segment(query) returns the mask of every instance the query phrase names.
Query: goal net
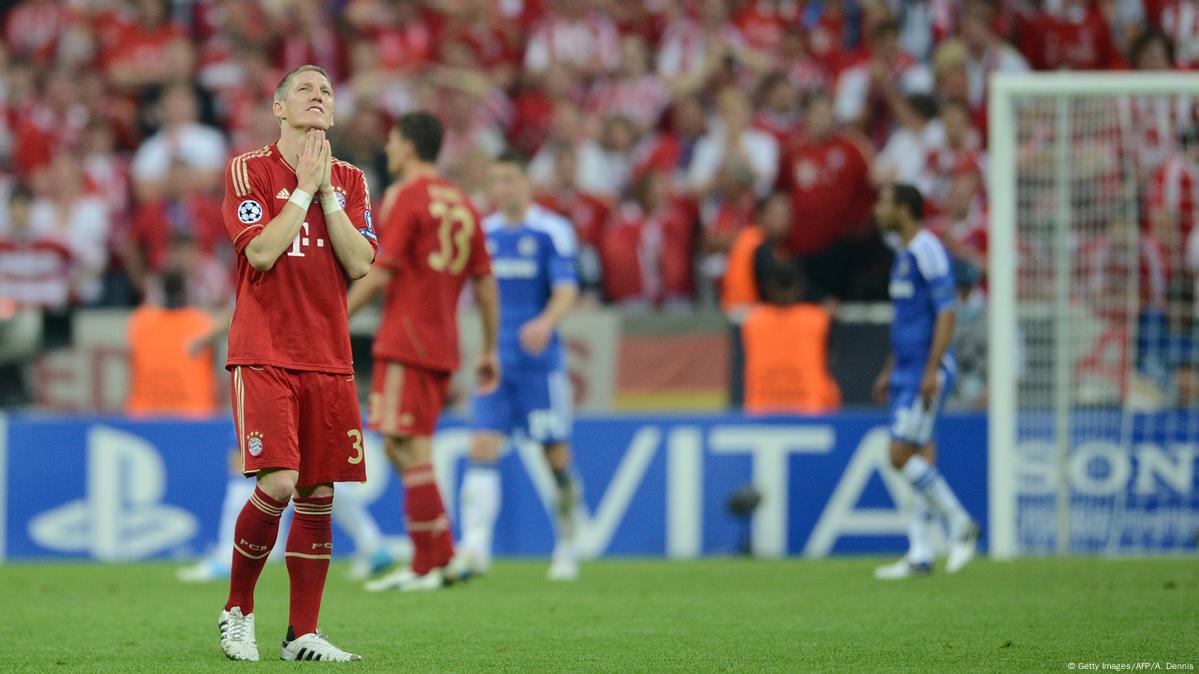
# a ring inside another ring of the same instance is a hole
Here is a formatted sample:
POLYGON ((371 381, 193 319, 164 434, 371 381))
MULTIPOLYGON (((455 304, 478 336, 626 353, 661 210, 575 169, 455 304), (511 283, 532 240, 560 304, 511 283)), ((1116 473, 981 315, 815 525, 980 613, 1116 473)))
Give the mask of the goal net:
POLYGON ((989 104, 989 190, 991 225, 988 257, 990 398, 989 403, 989 542, 993 556, 1052 553, 1099 554, 1194 551, 1199 530, 1199 491, 1196 484, 1196 457, 1199 451, 1199 321, 1195 321, 1199 235, 1192 236, 1199 213, 1199 75, 1054 73, 994 77, 989 104))

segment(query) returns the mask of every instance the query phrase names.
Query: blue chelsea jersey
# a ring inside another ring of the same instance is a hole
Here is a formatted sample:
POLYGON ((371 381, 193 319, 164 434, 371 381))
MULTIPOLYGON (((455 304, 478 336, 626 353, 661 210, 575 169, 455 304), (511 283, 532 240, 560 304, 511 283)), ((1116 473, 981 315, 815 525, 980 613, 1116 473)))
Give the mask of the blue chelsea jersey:
POLYGON ((564 367, 564 356, 560 335, 555 331, 545 351, 536 355, 527 353, 519 343, 520 328, 544 310, 555 287, 561 285, 577 286, 576 257, 577 246, 573 226, 562 217, 539 206, 532 205, 520 223, 508 223, 502 213, 494 213, 484 218, 482 223, 492 261, 492 270, 498 284, 500 315, 498 346, 502 367, 522 370, 553 371, 564 367))
MULTIPOLYGON (((891 379, 891 386, 902 388, 919 386, 931 347, 938 315, 942 312, 955 307, 956 295, 949 255, 938 239, 926 230, 922 230, 905 246, 900 246, 896 253, 890 278, 889 292, 894 309, 890 337, 894 361, 891 379)), ((942 359, 941 367, 949 375, 956 375, 956 365, 951 347, 942 359)))

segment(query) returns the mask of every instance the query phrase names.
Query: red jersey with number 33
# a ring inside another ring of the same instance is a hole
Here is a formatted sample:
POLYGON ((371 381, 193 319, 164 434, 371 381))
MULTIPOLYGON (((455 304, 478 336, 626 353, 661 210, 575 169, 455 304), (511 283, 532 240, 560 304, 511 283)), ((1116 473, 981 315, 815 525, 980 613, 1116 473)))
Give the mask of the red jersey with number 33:
POLYGON ((453 184, 440 177, 422 177, 402 185, 380 226, 381 250, 378 263, 391 271, 392 278, 385 291, 382 321, 373 348, 375 358, 393 360, 438 371, 450 372, 458 368, 458 343, 457 306, 466 279, 491 274, 490 261, 477 212, 467 196, 453 184))
MULTIPOLYGON (((353 368, 347 322, 347 276, 332 247, 319 198, 314 199, 291 247, 285 251, 267 273, 253 269, 243 250, 284 207, 297 185, 296 173, 274 145, 240 155, 231 160, 225 174, 225 196, 222 208, 224 222, 237 254, 236 305, 229 332, 227 368, 239 365, 269 365, 288 369, 353 375, 353 368)), ((363 172, 349 163, 333 159, 331 182, 353 226, 378 250, 378 245, 371 221, 369 192, 363 172)))

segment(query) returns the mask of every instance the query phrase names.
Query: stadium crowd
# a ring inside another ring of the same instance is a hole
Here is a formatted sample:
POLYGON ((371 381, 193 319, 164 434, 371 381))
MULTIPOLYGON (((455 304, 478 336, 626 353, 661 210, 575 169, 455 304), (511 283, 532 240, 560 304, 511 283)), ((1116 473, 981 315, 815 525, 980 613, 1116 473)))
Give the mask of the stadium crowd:
MULTIPOLYGON (((928 201, 927 221, 956 257, 984 269, 987 229, 985 136, 987 79, 992 73, 1060 69, 1189 69, 1199 65, 1199 0, 702 0, 379 0, 25 0, 5 5, 0 70, 0 292, 6 307, 132 306, 153 293, 167 268, 185 270, 190 304, 219 307, 231 293, 232 250, 220 220, 221 174, 228 157, 272 142, 278 128, 266 102, 283 71, 307 61, 325 66, 337 83, 337 123, 331 134, 335 154, 364 168, 376 197, 386 182, 383 140, 390 120, 418 107, 436 112, 448 129, 440 167, 487 209, 484 181, 489 158, 510 148, 527 155, 540 202, 566 215, 579 231, 583 283, 591 299, 632 309, 718 304, 734 241, 762 219, 774 220, 773 251, 801 267, 807 296, 884 300, 890 253, 869 221, 876 186, 894 179, 918 185, 928 201)), ((1143 115, 1149 157, 1142 168, 1151 209, 1185 234, 1191 230, 1199 186, 1194 146, 1175 142, 1195 119, 1193 106, 1168 104, 1143 115)))

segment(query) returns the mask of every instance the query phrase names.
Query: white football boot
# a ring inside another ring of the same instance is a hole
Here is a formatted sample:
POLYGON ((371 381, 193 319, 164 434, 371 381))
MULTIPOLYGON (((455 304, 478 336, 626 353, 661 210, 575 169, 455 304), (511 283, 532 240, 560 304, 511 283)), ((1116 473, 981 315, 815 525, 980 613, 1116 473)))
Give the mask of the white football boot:
POLYGON ((190 583, 200 583, 221 580, 228 580, 230 576, 230 566, 227 560, 224 564, 210 557, 201 560, 190 566, 181 568, 176 571, 176 576, 179 581, 190 583))
POLYGON ((877 567, 874 571, 874 577, 879 580, 899 580, 918 577, 928 577, 932 572, 932 563, 916 563, 909 561, 906 557, 894 563, 877 567))
POLYGON ((571 542, 564 541, 556 544, 552 558, 551 565, 547 573, 547 579, 551 581, 576 581, 579 576, 579 564, 573 549, 571 542))
POLYGON ((488 550, 478 540, 478 536, 464 536, 462 541, 457 545, 455 555, 449 566, 460 574, 471 576, 481 576, 490 572, 492 560, 488 550))
POLYGON ((960 535, 955 536, 948 553, 946 569, 949 574, 957 573, 971 561, 976 554, 980 535, 980 526, 971 520, 960 535))
POLYGON ((286 661, 317 661, 340 662, 362 661, 361 656, 344 651, 329 642, 323 633, 318 628, 317 632, 305 634, 290 640, 285 640, 282 644, 280 651, 280 659, 286 661))
POLYGON ((579 566, 575 547, 575 543, 579 522, 579 510, 582 498, 581 487, 578 477, 573 475, 567 486, 559 490, 555 511, 555 527, 557 539, 554 549, 550 568, 547 573, 547 579, 554 581, 573 581, 579 578, 579 566))
POLYGON ((442 589, 445 584, 445 579, 441 569, 434 569, 423 575, 417 575, 410 568, 406 567, 366 583, 365 589, 370 592, 379 592, 397 590, 404 592, 429 591, 442 589))
POLYGON ((256 642, 254 618, 253 614, 243 615, 240 607, 234 607, 228 611, 222 610, 220 614, 218 623, 221 647, 225 655, 231 660, 252 661, 260 661, 260 655, 256 642))

